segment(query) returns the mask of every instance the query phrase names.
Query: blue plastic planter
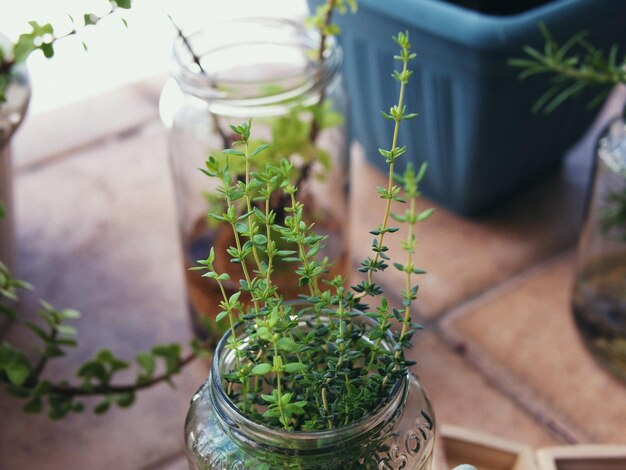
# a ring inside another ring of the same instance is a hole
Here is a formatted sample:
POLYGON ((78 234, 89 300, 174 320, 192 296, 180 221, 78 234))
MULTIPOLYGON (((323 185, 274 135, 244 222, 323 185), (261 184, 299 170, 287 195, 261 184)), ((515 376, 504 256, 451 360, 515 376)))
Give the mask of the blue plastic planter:
POLYGON ((418 165, 423 161, 429 161, 429 170, 422 189, 427 196, 460 214, 474 215, 487 210, 558 168, 567 149, 580 138, 596 114, 586 111, 587 100, 583 97, 570 101, 548 116, 531 114, 531 107, 548 86, 547 77, 518 81, 519 70, 506 65, 509 58, 524 56, 522 49, 526 43, 540 48, 544 43, 537 24, 545 22, 556 39, 562 42, 580 30, 589 30, 591 40, 599 47, 626 40, 626 0, 557 0, 515 15, 497 16, 479 13, 441 0, 360 0, 357 14, 337 15, 336 19, 342 30, 340 41, 345 51, 344 76, 350 99, 352 135, 364 145, 369 159, 379 166, 386 165, 376 149, 389 147, 392 124, 380 117, 380 112, 396 102, 397 86, 389 74, 396 65, 392 58, 397 49, 390 38, 399 31, 408 30, 416 59, 411 65, 415 73, 408 93, 408 109, 421 115, 404 128, 402 142, 408 144, 408 157, 418 165))

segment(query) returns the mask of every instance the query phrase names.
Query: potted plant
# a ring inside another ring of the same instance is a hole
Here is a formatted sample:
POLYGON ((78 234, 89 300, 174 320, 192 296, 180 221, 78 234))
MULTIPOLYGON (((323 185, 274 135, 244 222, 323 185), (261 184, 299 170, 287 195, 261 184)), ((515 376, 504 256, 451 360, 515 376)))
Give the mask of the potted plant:
MULTIPOLYGON (((226 156, 244 160, 245 180, 233 180, 227 160, 208 157, 203 173, 218 180, 226 210, 211 217, 230 226, 236 244, 227 250, 232 261, 245 267, 239 290, 230 296, 224 291, 217 320, 230 325, 215 355, 212 378, 193 400, 187 426, 190 457, 197 468, 319 468, 320 464, 332 467, 379 468, 383 465, 413 469, 430 468, 435 429, 434 417, 426 393, 408 369, 414 363, 404 356, 418 327, 411 319, 411 306, 418 296, 414 278, 424 272, 415 265, 415 225, 429 217, 433 210, 418 212, 415 203, 426 166, 416 171, 409 165, 396 186, 394 167, 407 148, 398 144, 399 123, 414 117, 403 103, 404 91, 411 74, 407 64, 413 57, 407 36, 401 33, 395 38, 401 50, 397 57, 403 68, 393 73, 400 84, 399 102, 384 115, 395 124, 391 147, 379 152, 389 165, 389 185, 378 192, 387 205, 383 222, 373 230, 372 256, 360 264, 364 279, 350 289, 341 275, 322 283, 325 263, 317 257, 325 237, 314 234, 312 225, 303 221, 303 204, 294 197, 298 189, 291 179, 294 166, 286 160, 254 170, 254 165, 268 146, 253 144, 250 122, 230 128, 238 138, 226 156), (407 254, 406 262, 392 264, 407 275, 402 305, 395 309, 383 295, 375 276, 390 265, 385 240, 399 229, 389 224, 392 218, 406 225, 407 235, 402 245, 407 254), (309 292, 294 303, 284 300, 273 281, 274 261, 278 258, 294 265, 294 274, 309 292), (273 195, 284 194, 289 202, 283 209, 288 214, 279 225, 268 203, 273 195), (295 245, 295 252, 278 249, 277 236, 295 245), (405 204, 406 211, 397 214, 392 211, 394 204, 405 204), (215 392, 220 396, 207 407, 206 398, 215 392), (371 309, 365 301, 374 301, 380 305, 371 309)), ((136 382, 124 386, 115 383, 116 374, 130 365, 106 350, 79 367, 79 385, 41 378, 47 363, 75 345, 74 331, 66 322, 78 316, 74 310, 56 310, 44 302, 40 314, 45 323, 27 325, 43 342, 40 359, 32 363, 25 353, 6 343, 0 343, 0 381, 8 392, 26 401, 25 412, 38 412, 48 407, 50 418, 58 419, 84 408, 84 397, 102 397, 94 412, 103 413, 113 405, 130 406, 138 390, 168 380, 195 356, 181 357, 181 345, 160 345, 137 355, 138 372, 136 382), (157 373, 157 362, 163 360, 164 373, 157 373)), ((215 249, 197 267, 222 287, 230 275, 217 271, 215 249)), ((13 299, 22 284, 0 269, 0 296, 13 299)))
POLYGON ((230 128, 239 138, 225 153, 233 162, 209 156, 201 172, 218 182, 218 192, 226 205, 223 212, 209 215, 230 228, 235 242, 224 254, 214 249, 195 269, 218 284, 222 295, 216 320, 226 322, 228 329, 215 352, 210 378, 193 398, 186 425, 188 455, 192 469, 245 468, 343 468, 366 469, 383 468, 430 469, 435 423, 428 399, 418 381, 408 371, 413 362, 403 355, 417 329, 421 328, 411 320, 411 306, 418 296, 414 277, 424 272, 415 265, 415 225, 429 217, 433 210, 417 211, 415 203, 427 165, 416 172, 411 164, 396 182, 394 169, 407 148, 398 144, 399 123, 415 117, 404 104, 405 88, 411 75, 408 65, 413 56, 407 34, 401 33, 394 39, 401 49, 395 57, 403 66, 393 74, 400 85, 398 103, 384 116, 395 124, 390 150, 379 149, 389 168, 389 186, 377 190, 387 205, 381 225, 373 229, 372 256, 363 261, 359 270, 366 277, 350 289, 342 275, 322 282, 327 266, 317 255, 324 240, 304 219, 305 205, 296 199, 298 188, 292 181, 293 164, 284 159, 276 165, 254 165, 268 146, 252 144, 255 135, 249 122, 230 128), (389 225, 392 218, 406 226, 407 236, 401 244, 407 255, 405 263, 391 263, 406 275, 401 307, 393 308, 375 278, 391 264, 384 241, 399 228, 389 225), (274 262, 279 259, 293 264, 292 273, 308 291, 292 303, 283 297, 280 284, 274 281, 274 262), (223 285, 231 279, 229 273, 218 269, 219 257, 228 257, 231 263, 241 265, 243 274, 237 292, 227 293, 223 285), (269 202, 274 198, 287 199, 284 220, 279 221, 269 202), (233 181, 232 169, 238 159, 245 168, 245 179, 233 181), (279 240, 293 244, 294 250, 279 250, 279 240), (393 204, 406 204, 404 213, 392 213, 393 204), (377 302, 380 306, 372 308, 366 302, 377 302))
POLYGON ((566 151, 591 123, 594 115, 582 111, 584 106, 577 102, 569 102, 548 116, 533 116, 529 111, 537 96, 549 86, 546 80, 519 82, 516 73, 506 62, 527 44, 538 46, 543 42, 537 25, 544 22, 557 37, 567 38, 582 30, 588 30, 598 48, 624 39, 623 17, 626 12, 626 3, 619 0, 607 0, 600 3, 594 0, 505 1, 421 0, 361 0, 358 14, 338 18, 342 32, 340 42, 345 52, 344 75, 350 97, 351 129, 354 138, 362 144, 369 161, 379 164, 375 150, 382 144, 389 127, 369 119, 389 97, 383 91, 389 89, 390 78, 382 72, 389 58, 389 47, 381 39, 399 30, 409 30, 415 42, 428 45, 417 57, 415 66, 418 85, 411 90, 407 101, 421 103, 423 114, 429 118, 418 124, 408 137, 407 145, 414 164, 429 160, 430 175, 423 188, 424 194, 461 215, 476 215, 488 210, 559 168, 566 151))
MULTIPOLYGON (((269 146, 255 144, 250 121, 229 128, 238 139, 224 153, 228 158, 208 157, 203 173, 218 182, 225 209, 209 216, 231 228, 235 244, 222 254, 212 249, 207 258, 199 262, 198 270, 219 285, 222 297, 216 319, 229 325, 214 357, 211 379, 193 399, 187 423, 187 437, 191 466, 204 469, 285 468, 385 468, 430 469, 436 423, 425 391, 408 369, 415 363, 404 356, 419 325, 412 321, 411 309, 419 291, 414 278, 424 272, 415 263, 415 225, 427 219, 433 210, 417 211, 416 202, 427 165, 416 170, 409 164, 402 176, 396 176, 397 163, 407 150, 398 141, 400 122, 414 118, 404 103, 405 88, 412 74, 407 65, 413 59, 407 34, 401 33, 394 39, 401 49, 396 58, 403 66, 393 74, 400 86, 398 102, 384 116, 395 124, 390 148, 379 151, 389 168, 388 186, 377 190, 387 207, 381 224, 373 229, 372 255, 361 263, 362 280, 349 289, 343 276, 323 280, 328 265, 317 257, 326 238, 313 232, 313 225, 304 221, 304 204, 295 197, 299 189, 293 180, 294 165, 287 160, 254 168, 269 146), (293 273, 308 292, 292 302, 283 298, 273 276, 276 259, 293 264, 293 273), (375 277, 390 266, 405 273, 406 285, 402 293, 402 304, 396 308, 386 299, 375 277), (391 225, 392 219, 404 225, 407 233, 402 245, 407 257, 403 263, 390 261, 386 240, 400 229, 391 225), (222 288, 231 275, 216 268, 219 255, 242 267, 243 277, 236 292, 229 294, 222 288), (286 217, 279 220, 269 204, 274 196, 284 196, 286 217), (231 159, 243 162, 244 179, 233 178, 231 159), (295 246, 295 250, 279 249, 279 239, 295 246), (399 204, 406 208, 398 214, 392 209, 399 204), (374 302, 379 306, 372 308, 365 302, 374 302)), ((73 310, 56 310, 45 302, 42 307, 43 326, 33 323, 27 325, 43 342, 40 359, 33 363, 23 352, 6 343, 0 343, 0 381, 14 396, 26 400, 25 411, 38 412, 47 407, 54 420, 84 409, 83 397, 102 397, 94 411, 101 414, 113 405, 130 406, 137 391, 168 380, 199 353, 202 345, 194 342, 194 353, 182 358, 180 344, 162 345, 137 355, 137 380, 127 385, 116 384, 116 374, 131 365, 105 350, 79 368, 80 385, 41 378, 47 363, 75 344, 74 330, 65 323, 79 315, 73 310), (157 361, 163 360, 164 373, 157 373, 157 361)), ((0 268, 0 296, 13 299, 22 284, 0 268)))

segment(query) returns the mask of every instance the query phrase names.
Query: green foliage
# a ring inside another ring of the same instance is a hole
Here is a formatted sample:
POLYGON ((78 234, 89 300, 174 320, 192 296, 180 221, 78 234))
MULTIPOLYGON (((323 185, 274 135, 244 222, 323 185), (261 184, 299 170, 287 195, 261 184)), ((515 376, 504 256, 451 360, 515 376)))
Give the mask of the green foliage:
POLYGON ((520 75, 521 80, 541 73, 551 75, 552 86, 538 99, 533 108, 534 112, 550 113, 566 100, 578 95, 584 90, 590 88, 598 89, 595 97, 589 104, 589 108, 601 103, 608 94, 612 86, 621 83, 626 83, 626 56, 620 54, 617 44, 611 47, 608 54, 592 45, 587 39, 587 34, 583 32, 578 33, 561 45, 553 39, 545 25, 540 25, 545 41, 543 52, 527 45, 524 50, 528 57, 509 60, 510 65, 524 69, 520 75))
POLYGON ((5 93, 11 81, 15 66, 24 62, 35 51, 40 50, 47 59, 53 57, 55 52, 54 47, 57 41, 73 35, 77 35, 82 28, 95 25, 105 18, 112 15, 119 9, 130 9, 132 0, 114 0, 107 2, 110 6, 109 11, 101 16, 90 13, 84 13, 80 22, 68 15, 71 25, 71 30, 61 35, 55 34, 53 25, 49 23, 41 24, 35 21, 28 21, 29 30, 19 35, 18 39, 5 50, 0 49, 0 105, 6 100, 5 93))
MULTIPOLYGON (((61 419, 73 412, 82 412, 85 407, 84 399, 90 397, 101 397, 93 411, 97 414, 104 414, 114 405, 124 408, 132 405, 137 391, 161 382, 171 382, 171 378, 175 375, 200 352, 206 352, 205 344, 192 344, 193 353, 183 358, 180 344, 155 345, 150 350, 138 353, 136 357, 136 378, 134 382, 121 386, 116 381, 118 372, 131 368, 131 363, 118 357, 112 352, 105 349, 96 353, 94 357, 81 365, 75 373, 79 383, 72 386, 67 380, 54 381, 43 379, 43 373, 49 361, 66 356, 68 349, 77 347, 77 331, 71 323, 80 318, 80 312, 70 309, 59 310, 42 300, 36 321, 22 321, 16 307, 20 299, 20 291, 32 288, 29 284, 13 277, 7 267, 0 261, 0 314, 13 320, 30 330, 36 339, 35 348, 36 360, 32 360, 25 352, 6 342, 0 343, 0 386, 13 396, 24 401, 23 411, 29 413, 37 413, 47 410, 50 419, 61 419)), ((0 220, 4 217, 4 213, 0 213, 0 220)))
MULTIPOLYGON (((238 141, 220 156, 209 155, 202 172, 217 182, 217 192, 223 203, 222 211, 210 216, 231 228, 234 244, 223 254, 211 249, 207 259, 198 261, 196 269, 204 271, 203 276, 216 282, 223 294, 218 320, 227 323, 231 332, 226 345, 235 358, 232 370, 226 371, 227 389, 232 399, 245 414, 268 425, 291 430, 321 430, 354 422, 370 412, 386 397, 395 382, 405 375, 412 362, 404 358, 404 350, 410 347, 413 334, 420 327, 411 321, 411 307, 417 296, 418 287, 412 281, 412 276, 425 272, 414 265, 415 244, 414 226, 429 216, 433 210, 418 211, 415 202, 419 195, 419 185, 425 173, 425 165, 416 173, 410 164, 402 177, 394 177, 394 162, 407 150, 397 145, 399 124, 414 117, 403 104, 404 89, 411 75, 408 65, 413 56, 407 34, 401 33, 395 39, 401 50, 396 58, 403 66, 394 74, 401 87, 399 102, 386 117, 396 123, 391 149, 381 151, 389 165, 389 186, 378 191, 387 204, 383 222, 372 232, 376 237, 372 245, 373 255, 361 264, 367 279, 351 289, 346 287, 346 279, 339 276, 327 281, 328 260, 319 256, 323 240, 304 219, 305 207, 296 197, 298 187, 293 182, 294 165, 284 158, 270 163, 265 159, 273 147, 251 140, 251 122, 231 127, 238 141), (406 275, 406 288, 402 295, 402 309, 392 308, 387 298, 381 297, 380 306, 372 311, 363 301, 368 296, 380 296, 383 288, 374 283, 373 273, 386 269, 389 259, 384 237, 399 230, 388 225, 392 203, 406 205, 406 211, 394 217, 408 227, 408 236, 401 244, 408 256, 405 264, 395 263, 406 275), (299 303, 284 302, 280 285, 274 284, 273 274, 278 261, 291 264, 300 284, 308 290, 299 303), (216 270, 216 257, 227 256, 242 267, 241 290, 228 297, 223 284, 228 275, 216 270), (271 200, 289 201, 282 209, 286 215, 280 220, 271 209, 271 200), (278 242, 294 247, 289 250, 278 250, 278 242), (244 173, 235 177, 233 167, 244 173), (363 322, 363 318, 373 319, 374 323, 363 322)), ((300 121, 284 121, 284 125, 302 146, 309 134, 300 121)), ((287 141, 273 148, 285 148, 285 158, 294 150, 287 141)))
POLYGON ((330 0, 325 3, 317 7, 315 12, 308 20, 309 26, 321 32, 322 36, 336 36, 340 34, 340 28, 331 21, 332 13, 336 10, 343 14, 349 10, 354 13, 357 9, 357 0, 330 0))
MULTIPOLYGON (((137 391, 163 381, 169 381, 194 355, 183 358, 180 344, 156 345, 147 351, 139 353, 136 358, 137 375, 134 382, 126 385, 116 385, 116 377, 118 373, 131 367, 131 363, 118 357, 112 352, 105 349, 100 351, 91 359, 82 364, 76 372, 79 384, 71 385, 65 380, 54 382, 41 378, 48 361, 67 355, 67 349, 77 346, 75 328, 68 323, 79 318, 81 314, 74 310, 57 310, 47 303, 42 301, 38 314, 39 322, 24 322, 25 326, 39 339, 39 345, 36 349, 38 360, 34 362, 22 351, 6 342, 0 343, 0 384, 12 395, 25 401, 24 412, 37 413, 47 409, 50 419, 60 419, 72 412, 82 412, 85 406, 83 398, 98 396, 102 399, 92 410, 98 415, 108 411, 112 405, 127 407, 133 403, 137 391)), ((23 282, 14 280, 10 295, 4 298, 14 302, 18 300, 17 289, 25 286, 23 282)), ((20 319, 16 311, 11 307, 11 318, 20 319)))

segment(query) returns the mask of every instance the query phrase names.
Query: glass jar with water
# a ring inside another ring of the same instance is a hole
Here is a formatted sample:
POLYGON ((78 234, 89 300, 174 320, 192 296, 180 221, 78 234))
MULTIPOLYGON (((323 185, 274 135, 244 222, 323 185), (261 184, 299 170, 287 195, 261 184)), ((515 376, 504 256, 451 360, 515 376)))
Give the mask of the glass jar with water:
POLYGON ((580 241, 572 300, 574 317, 582 339, 597 361, 620 378, 626 381, 626 123, 623 116, 610 123, 598 142, 594 176, 588 203, 587 212, 580 241))

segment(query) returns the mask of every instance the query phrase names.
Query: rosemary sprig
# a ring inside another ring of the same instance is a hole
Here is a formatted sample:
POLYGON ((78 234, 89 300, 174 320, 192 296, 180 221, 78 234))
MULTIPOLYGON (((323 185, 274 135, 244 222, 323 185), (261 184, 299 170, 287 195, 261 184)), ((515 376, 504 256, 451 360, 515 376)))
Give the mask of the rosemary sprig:
POLYGON ((543 52, 530 46, 523 47, 528 57, 508 60, 511 66, 524 69, 520 74, 520 79, 525 79, 532 76, 545 74, 550 75, 552 85, 537 101, 533 107, 534 112, 542 111, 547 114, 552 112, 567 99, 575 97, 588 88, 597 88, 596 96, 587 104, 590 108, 598 105, 606 98, 612 86, 621 83, 626 83, 626 56, 620 53, 617 45, 613 45, 607 55, 588 41, 586 32, 579 32, 561 45, 551 35, 547 27, 543 23, 540 27, 545 42, 543 52))

